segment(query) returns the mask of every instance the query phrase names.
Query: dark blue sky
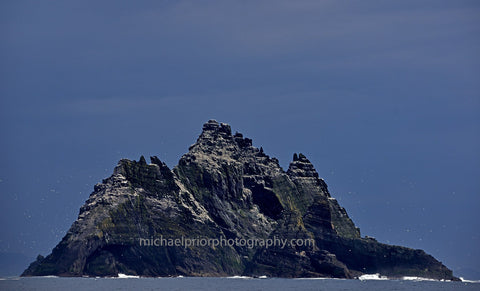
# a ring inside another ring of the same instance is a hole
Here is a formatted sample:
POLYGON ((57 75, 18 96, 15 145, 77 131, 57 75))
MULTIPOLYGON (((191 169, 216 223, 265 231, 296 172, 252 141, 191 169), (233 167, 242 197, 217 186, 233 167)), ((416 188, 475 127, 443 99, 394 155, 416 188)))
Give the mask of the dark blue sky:
POLYGON ((478 1, 93 1, 15 1, 0 2, 0 203, 1 211, 0 264, 6 265, 10 256, 31 260, 38 254, 48 254, 68 230, 96 183, 109 176, 120 158, 138 159, 140 155, 157 155, 171 167, 196 139, 204 122, 211 118, 231 124, 232 128, 253 139, 254 145, 279 158, 283 167, 287 168, 294 152, 302 152, 311 160, 336 197, 365 235, 377 237, 379 241, 424 249, 454 270, 456 275, 480 279, 480 55, 480 5, 478 1))

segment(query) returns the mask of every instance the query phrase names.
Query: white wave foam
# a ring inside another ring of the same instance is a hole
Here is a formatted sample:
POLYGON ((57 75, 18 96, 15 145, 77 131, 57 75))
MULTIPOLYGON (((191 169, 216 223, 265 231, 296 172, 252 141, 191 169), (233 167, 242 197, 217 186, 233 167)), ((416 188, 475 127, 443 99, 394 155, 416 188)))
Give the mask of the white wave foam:
POLYGON ((384 276, 380 276, 380 274, 378 273, 374 274, 367 274, 361 275, 358 279, 362 281, 367 280, 389 280, 388 277, 384 276))
POLYGON ((469 283, 480 283, 480 280, 472 280, 464 279, 463 277, 459 277, 462 282, 469 283))
POLYGON ((12 276, 8 277, 1 277, 0 280, 7 280, 12 281, 12 280, 16 281, 20 280, 20 277, 18 276, 12 276))
MULTIPOLYGON (((410 276, 405 276, 401 279, 403 280, 412 281, 440 281, 442 280, 438 280, 429 278, 420 277, 410 276)), ((444 279, 443 281, 445 281, 444 279)))
POLYGON ((129 275, 124 274, 120 273, 118 274, 118 278, 140 278, 139 276, 129 275))

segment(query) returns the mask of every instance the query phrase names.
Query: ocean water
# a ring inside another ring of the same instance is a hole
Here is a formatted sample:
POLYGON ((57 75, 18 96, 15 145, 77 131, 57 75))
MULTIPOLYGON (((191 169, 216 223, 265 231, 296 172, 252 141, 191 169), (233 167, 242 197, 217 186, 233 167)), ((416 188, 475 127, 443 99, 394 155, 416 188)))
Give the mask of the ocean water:
POLYGON ((41 277, 22 278, 16 277, 0 279, 0 290, 246 290, 250 291, 259 290, 433 290, 480 290, 480 283, 474 282, 450 282, 407 280, 352 280, 330 279, 292 279, 270 278, 265 279, 249 278, 194 278, 190 277, 180 278, 75 278, 41 277))

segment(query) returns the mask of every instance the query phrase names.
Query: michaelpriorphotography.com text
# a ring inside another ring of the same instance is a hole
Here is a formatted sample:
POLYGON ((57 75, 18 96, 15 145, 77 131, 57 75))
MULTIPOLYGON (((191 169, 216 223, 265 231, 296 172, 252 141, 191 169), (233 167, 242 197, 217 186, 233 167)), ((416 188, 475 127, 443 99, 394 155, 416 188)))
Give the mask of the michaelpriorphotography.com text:
POLYGON ((311 238, 291 238, 293 239, 282 238, 275 236, 272 238, 242 238, 228 239, 224 237, 213 238, 203 237, 198 237, 192 238, 183 236, 175 238, 167 238, 160 235, 159 237, 145 238, 139 238, 139 245, 147 247, 162 247, 166 246, 171 247, 182 247, 186 248, 191 247, 245 247, 250 248, 265 247, 263 248, 277 247, 284 249, 285 247, 308 246, 315 246, 315 240, 311 238))

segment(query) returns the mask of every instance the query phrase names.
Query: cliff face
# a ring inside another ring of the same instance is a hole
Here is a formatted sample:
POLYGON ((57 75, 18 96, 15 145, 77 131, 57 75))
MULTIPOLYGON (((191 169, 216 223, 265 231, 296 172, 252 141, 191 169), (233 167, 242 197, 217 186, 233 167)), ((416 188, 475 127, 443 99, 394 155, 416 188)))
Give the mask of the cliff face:
POLYGON ((81 208, 78 218, 62 240, 46 258, 39 256, 21 276, 57 275, 62 276, 115 276, 119 273, 146 276, 227 276, 236 275, 288 277, 328 277, 353 278, 364 273, 378 273, 389 276, 418 276, 439 279, 455 279, 449 269, 423 251, 383 244, 369 238, 361 238, 359 230, 336 200, 332 198, 325 183, 305 156, 295 154, 287 172, 280 167, 277 159, 269 157, 263 151, 252 146, 252 141, 238 133, 232 136, 231 126, 211 120, 205 124, 197 141, 180 160, 178 165, 171 170, 155 156, 148 165, 142 155, 139 161, 121 160, 110 177, 95 186, 94 191, 81 208), (158 238, 179 240, 201 238, 247 241, 257 240, 314 241, 314 244, 278 245, 272 246, 237 244, 219 245, 154 245, 153 241, 158 238))

